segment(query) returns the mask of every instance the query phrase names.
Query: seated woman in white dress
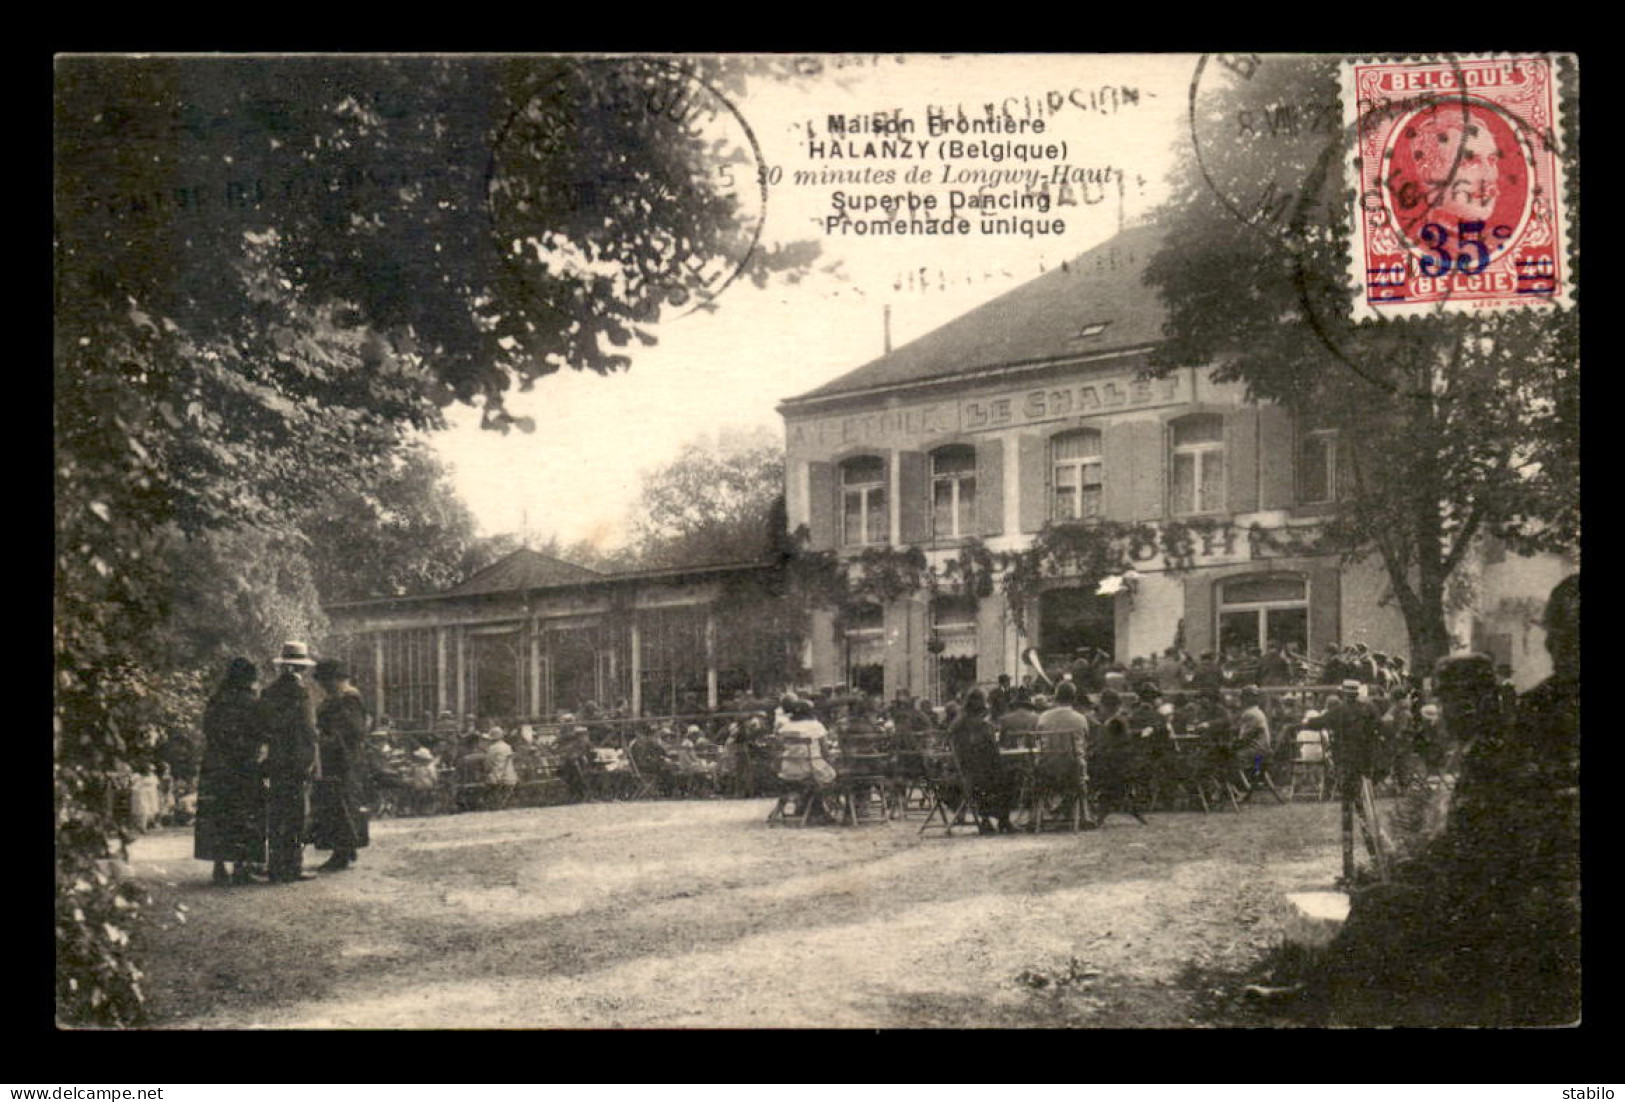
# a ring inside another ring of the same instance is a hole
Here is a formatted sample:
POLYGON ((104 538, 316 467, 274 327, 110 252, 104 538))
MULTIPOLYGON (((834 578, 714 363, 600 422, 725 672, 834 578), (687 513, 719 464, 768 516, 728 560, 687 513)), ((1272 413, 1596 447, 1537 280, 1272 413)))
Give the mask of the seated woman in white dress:
POLYGON ((837 774, 825 756, 830 737, 828 730, 816 717, 811 702, 798 699, 787 707, 787 720, 778 731, 783 747, 778 774, 779 778, 798 788, 797 805, 804 806, 803 801, 813 801, 809 821, 828 821, 831 817, 821 798, 821 788, 835 781, 837 774))

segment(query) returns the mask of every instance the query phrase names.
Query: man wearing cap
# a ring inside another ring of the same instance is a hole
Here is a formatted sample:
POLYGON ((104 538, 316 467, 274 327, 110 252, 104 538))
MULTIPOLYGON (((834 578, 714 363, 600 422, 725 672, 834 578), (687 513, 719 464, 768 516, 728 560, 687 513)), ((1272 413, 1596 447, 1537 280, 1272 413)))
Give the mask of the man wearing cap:
POLYGON ((324 659, 315 665, 314 678, 325 696, 316 716, 319 739, 320 764, 313 790, 313 843, 318 850, 331 851, 330 859, 318 868, 323 872, 345 871, 357 861, 358 849, 369 845, 365 741, 369 720, 359 692, 351 683, 345 666, 336 659, 324 659))
POLYGON ((304 677, 315 665, 304 642, 287 641, 274 664, 280 675, 261 694, 261 719, 268 748, 267 771, 269 782, 268 806, 269 878, 277 884, 315 878, 302 870, 302 852, 307 836, 311 784, 318 774, 319 762, 315 703, 304 677))

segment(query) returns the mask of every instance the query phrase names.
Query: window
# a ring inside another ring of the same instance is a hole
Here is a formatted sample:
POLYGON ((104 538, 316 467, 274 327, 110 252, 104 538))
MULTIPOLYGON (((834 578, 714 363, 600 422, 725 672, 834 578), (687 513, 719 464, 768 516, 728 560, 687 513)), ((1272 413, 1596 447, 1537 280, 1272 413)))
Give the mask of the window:
POLYGON ((863 604, 846 609, 845 645, 846 649, 846 684, 852 690, 869 694, 884 693, 884 666, 885 650, 882 607, 877 604, 863 604))
POLYGON ((974 448, 966 444, 940 448, 931 454, 931 469, 933 536, 938 539, 966 537, 975 534, 976 457, 974 448))
POLYGON ((1315 430, 1305 434, 1301 440, 1299 472, 1300 480, 1300 500, 1305 504, 1333 502, 1339 497, 1338 447, 1338 434, 1336 430, 1315 430))
POLYGON ((703 609, 686 606, 643 610, 638 613, 642 708, 645 715, 690 714, 704 709, 707 699, 707 652, 705 636, 705 614, 703 609))
POLYGON ((1286 642, 1299 654, 1308 654, 1308 588, 1304 577, 1292 574, 1249 575, 1219 583, 1219 645, 1221 653, 1237 659, 1259 656, 1286 642))
POLYGON ((1197 514, 1223 511, 1225 507, 1224 419, 1217 415, 1198 415, 1177 420, 1172 426, 1171 511, 1175 514, 1197 514))
MULTIPOLYGON (((412 629, 384 632, 382 636, 384 692, 383 697, 384 713, 396 722, 405 724, 432 720, 436 702, 437 653, 433 629, 412 629)), ((370 655, 360 659, 371 667, 370 655)), ((365 699, 369 709, 373 704, 372 699, 365 699)))
POLYGON ((1051 442, 1053 478, 1052 519, 1059 520, 1090 519, 1101 516, 1102 502, 1102 480, 1101 435, 1098 430, 1084 429, 1055 436, 1051 442))
POLYGON ((976 627, 978 603, 975 597, 945 595, 933 599, 930 606, 930 625, 933 634, 940 643, 940 650, 934 650, 928 665, 931 694, 940 702, 956 700, 975 685, 977 677, 977 642, 976 627))
POLYGON ((889 522, 886 498, 886 477, 885 462, 882 458, 870 456, 847 460, 841 467, 843 505, 842 514, 842 543, 849 546, 880 544, 888 542, 889 522))

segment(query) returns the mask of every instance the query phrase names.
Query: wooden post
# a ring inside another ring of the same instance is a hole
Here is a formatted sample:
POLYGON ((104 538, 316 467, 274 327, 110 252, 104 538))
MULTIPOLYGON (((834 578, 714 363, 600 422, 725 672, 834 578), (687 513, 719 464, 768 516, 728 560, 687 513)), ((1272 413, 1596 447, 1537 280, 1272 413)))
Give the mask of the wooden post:
POLYGON ((460 624, 456 629, 456 690, 455 695, 459 734, 461 733, 463 720, 467 713, 466 640, 466 632, 460 624))
POLYGON ((633 719, 642 716, 641 673, 642 668, 639 625, 635 613, 631 617, 629 632, 630 643, 631 711, 633 719))
POLYGON ((717 663, 717 626, 714 608, 707 606, 704 630, 707 671, 707 707, 713 711, 717 710, 719 699, 719 689, 717 663))
POLYGON ((1344 785, 1339 785, 1346 791, 1340 792, 1343 872, 1345 886, 1352 886, 1355 872, 1354 849, 1353 802, 1344 785))
POLYGON ((436 721, 438 721, 440 713, 446 711, 449 697, 448 689, 446 629, 443 625, 435 628, 436 647, 436 721))
POLYGON ((382 716, 386 713, 385 702, 384 669, 384 660, 383 645, 384 631, 374 632, 374 717, 382 716))

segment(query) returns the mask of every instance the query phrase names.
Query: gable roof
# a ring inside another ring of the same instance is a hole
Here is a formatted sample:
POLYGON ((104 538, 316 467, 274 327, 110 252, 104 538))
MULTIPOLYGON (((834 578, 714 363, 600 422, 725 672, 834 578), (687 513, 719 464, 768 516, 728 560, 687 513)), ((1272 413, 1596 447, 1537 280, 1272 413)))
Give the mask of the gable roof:
POLYGON ((1093 249, 914 340, 809 392, 785 400, 784 407, 815 399, 946 378, 991 368, 1058 360, 1156 344, 1163 339, 1164 310, 1157 292, 1142 282, 1146 263, 1161 241, 1162 228, 1148 223, 1122 232, 1093 249))
POLYGON ((602 580, 606 575, 526 548, 521 548, 481 570, 440 595, 445 596, 464 596, 513 591, 602 580))

